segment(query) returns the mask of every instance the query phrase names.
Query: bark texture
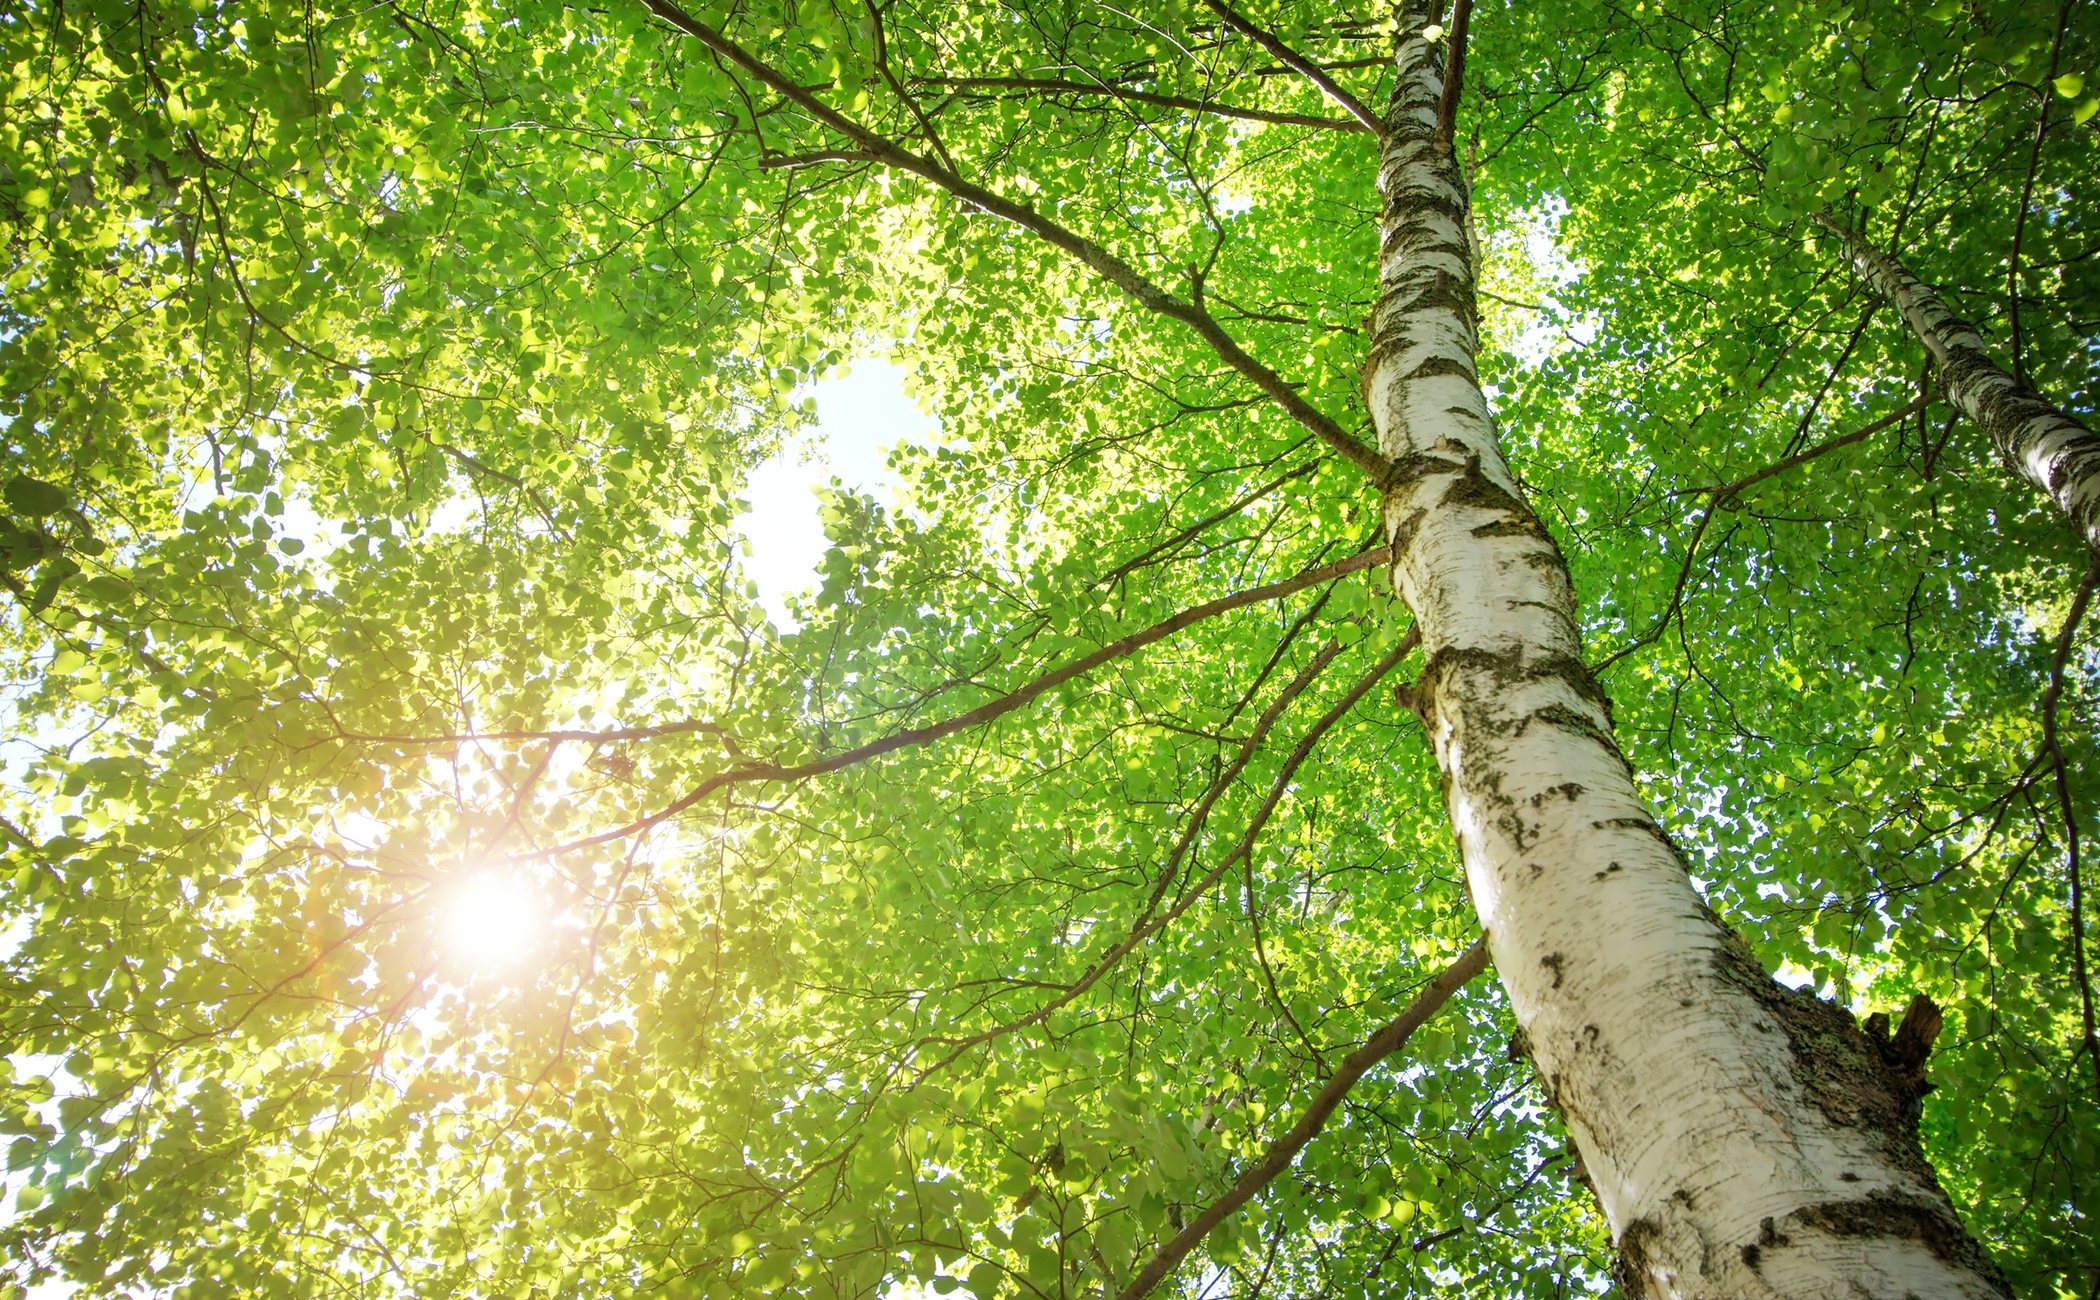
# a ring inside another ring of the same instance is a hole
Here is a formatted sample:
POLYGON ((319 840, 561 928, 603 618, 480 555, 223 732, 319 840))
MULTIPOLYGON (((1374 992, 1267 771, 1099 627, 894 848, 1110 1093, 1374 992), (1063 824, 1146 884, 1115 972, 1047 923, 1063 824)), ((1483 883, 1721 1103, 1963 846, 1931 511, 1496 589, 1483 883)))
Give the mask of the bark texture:
POLYGON ((2017 475, 2050 498, 2091 550, 2100 556, 2100 436, 1999 366, 1991 357, 1980 334, 1947 307, 1937 294, 1894 259, 1856 234, 1823 217, 1818 222, 1841 237, 1859 275, 1899 312, 1933 356, 1952 404, 1984 429, 2001 456, 2017 475))
POLYGON ((1568 568, 1505 464, 1476 374, 1476 323, 1468 190, 1452 152, 1435 139, 1441 80, 1440 53, 1422 39, 1426 4, 1402 7, 1397 83, 1388 111, 1379 182, 1385 201, 1378 302, 1364 384, 1384 452, 1394 463, 1384 502, 1397 588, 1415 613, 1427 659, 1410 695, 1435 748, 1472 895, 1532 1061, 1576 1141, 1619 1248, 1621 1286, 1635 1297, 2005 1297, 2004 1278, 1968 1235, 1920 1153, 1915 1132, 1919 1084, 1842 1010, 1776 984, 1694 891, 1680 853, 1641 800, 1613 736, 1609 705, 1583 663, 1568 568))

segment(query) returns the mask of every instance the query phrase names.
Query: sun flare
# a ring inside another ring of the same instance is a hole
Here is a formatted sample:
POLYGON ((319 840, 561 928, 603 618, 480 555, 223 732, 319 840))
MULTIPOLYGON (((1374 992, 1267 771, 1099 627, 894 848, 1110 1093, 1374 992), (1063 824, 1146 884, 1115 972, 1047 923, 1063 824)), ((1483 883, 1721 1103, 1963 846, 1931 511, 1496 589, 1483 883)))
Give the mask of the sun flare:
POLYGON ((449 958, 476 969, 500 969, 516 965, 537 945, 545 930, 544 903, 534 885, 523 877, 485 869, 466 875, 449 885, 439 913, 441 941, 449 958))

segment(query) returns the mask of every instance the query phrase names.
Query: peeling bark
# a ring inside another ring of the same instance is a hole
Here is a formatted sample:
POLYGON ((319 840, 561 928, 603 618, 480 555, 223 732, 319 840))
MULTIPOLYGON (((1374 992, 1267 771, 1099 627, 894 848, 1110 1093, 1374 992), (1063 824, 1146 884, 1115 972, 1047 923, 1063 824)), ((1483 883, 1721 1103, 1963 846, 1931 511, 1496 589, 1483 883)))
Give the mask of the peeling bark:
POLYGON ((1775 983, 1693 889, 1680 852, 1641 800, 1614 738, 1608 702, 1584 664, 1567 565, 1505 463, 1475 368, 1477 330, 1467 188, 1456 161, 1436 144, 1440 56, 1421 36, 1430 14, 1419 0, 1402 7, 1397 83, 1387 114, 1379 182, 1386 204, 1366 392, 1390 469, 1384 503, 1396 587, 1414 612, 1428 658, 1410 693, 1435 749, 1470 888, 1529 1055, 1577 1144, 1620 1251, 1619 1278, 1628 1295, 1723 1297, 2005 1297, 2005 1281, 1964 1228, 1919 1151, 1915 1124, 1918 1087, 1843 1010, 1775 983))
POLYGON ((1983 428, 2002 458, 2016 475, 2048 497, 2095 554, 2100 556, 2100 436, 1999 366, 1990 356, 1979 333, 1953 313, 1930 287, 1910 274, 1899 262, 1855 233, 1820 215, 1816 221, 1842 239, 1860 277, 1897 309, 1934 358, 1952 405, 1983 428))

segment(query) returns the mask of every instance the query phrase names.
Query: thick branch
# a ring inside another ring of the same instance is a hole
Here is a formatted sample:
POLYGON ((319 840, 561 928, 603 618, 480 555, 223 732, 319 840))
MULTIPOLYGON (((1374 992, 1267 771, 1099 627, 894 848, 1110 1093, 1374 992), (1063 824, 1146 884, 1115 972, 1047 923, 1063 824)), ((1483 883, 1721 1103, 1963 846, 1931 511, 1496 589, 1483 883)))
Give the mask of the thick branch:
POLYGON ((948 719, 889 735, 829 756, 789 765, 766 763, 744 764, 710 776, 665 807, 625 825, 523 857, 545 858, 605 843, 646 831, 693 807, 720 790, 752 782, 796 781, 837 771, 909 746, 932 742, 991 721, 1020 708, 1061 685, 1194 624, 1238 608, 1276 599, 1389 561, 1389 548, 1379 548, 1273 583, 1187 609, 1039 677, 1012 692, 948 719))
POLYGON ((1439 147, 1449 153, 1454 147, 1456 114, 1461 95, 1467 45, 1467 37, 1472 0, 1456 0, 1452 25, 1450 29, 1447 63, 1437 115, 1437 123, 1434 140, 1439 147))
POLYGON ((782 170, 827 164, 850 163, 875 163, 880 161, 872 155, 859 150, 819 150, 799 153, 764 155, 756 163, 762 170, 782 170))
POLYGON ((1380 117, 1336 82, 1318 65, 1299 55, 1277 37, 1239 14, 1226 0, 1206 0, 1207 4, 1237 30, 1252 39, 1279 62, 1307 79, 1374 136, 1382 136, 1385 128, 1380 117))
POLYGON ((1480 939, 1430 982, 1408 1007, 1349 1055, 1291 1128, 1271 1145, 1261 1158, 1243 1172, 1228 1191, 1201 1212, 1151 1258, 1120 1293, 1117 1300, 1138 1300, 1152 1290, 1205 1236, 1291 1166, 1298 1154, 1320 1131, 1364 1073, 1405 1045, 1412 1033, 1434 1015, 1456 991, 1487 968, 1488 954, 1485 939, 1480 939))
POLYGON ((716 30, 668 0, 642 0, 651 12, 696 40, 883 163, 926 180, 966 203, 1021 227, 1080 262, 1149 311, 1183 323, 1203 339, 1226 364, 1252 382, 1290 416, 1355 465, 1382 482, 1389 469, 1385 459, 1307 401, 1293 386, 1245 351, 1203 307, 1170 294, 1111 251, 1029 207, 968 181, 932 159, 910 151, 841 113, 716 30))

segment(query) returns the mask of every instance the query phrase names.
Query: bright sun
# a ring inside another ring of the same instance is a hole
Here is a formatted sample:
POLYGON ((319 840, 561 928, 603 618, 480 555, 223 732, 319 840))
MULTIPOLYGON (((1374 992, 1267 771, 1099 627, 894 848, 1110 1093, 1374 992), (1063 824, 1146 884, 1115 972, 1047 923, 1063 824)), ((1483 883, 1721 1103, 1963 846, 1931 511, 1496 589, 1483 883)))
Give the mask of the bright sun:
POLYGON ((449 957, 480 970, 513 966, 535 946, 544 928, 543 904, 538 891, 526 878, 485 869, 465 875, 450 884, 440 907, 441 940, 449 957))

